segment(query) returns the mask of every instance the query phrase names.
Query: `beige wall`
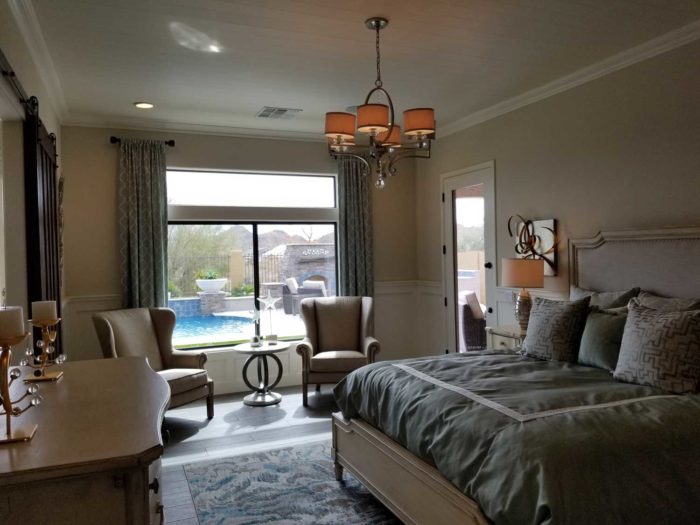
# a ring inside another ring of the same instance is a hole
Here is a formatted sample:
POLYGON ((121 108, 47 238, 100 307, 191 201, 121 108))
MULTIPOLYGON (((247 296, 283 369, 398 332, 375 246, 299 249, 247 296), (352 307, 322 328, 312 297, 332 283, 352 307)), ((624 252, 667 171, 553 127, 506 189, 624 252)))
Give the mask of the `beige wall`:
POLYGON ((420 280, 437 281, 441 279, 440 174, 495 159, 497 232, 497 258, 515 255, 505 226, 508 217, 517 213, 529 218, 556 218, 559 222, 560 254, 560 276, 546 279, 546 289, 564 292, 568 287, 566 243, 569 237, 590 237, 600 230, 700 224, 700 67, 700 41, 687 45, 471 128, 435 142, 433 160, 417 164, 416 187, 418 274, 420 280))
MULTIPOLYGON (((64 244, 65 252, 64 288, 66 297, 118 294, 120 290, 117 234, 117 148, 109 143, 109 135, 151 138, 174 138, 177 146, 168 150, 168 163, 170 167, 331 173, 336 170, 335 164, 328 156, 322 142, 253 139, 169 132, 150 132, 69 126, 62 129, 62 161, 65 184, 64 212, 65 216, 64 244)), ((389 181, 385 190, 374 192, 375 252, 375 278, 379 281, 412 280, 416 275, 415 224, 415 192, 413 164, 401 165, 402 173, 389 181)))

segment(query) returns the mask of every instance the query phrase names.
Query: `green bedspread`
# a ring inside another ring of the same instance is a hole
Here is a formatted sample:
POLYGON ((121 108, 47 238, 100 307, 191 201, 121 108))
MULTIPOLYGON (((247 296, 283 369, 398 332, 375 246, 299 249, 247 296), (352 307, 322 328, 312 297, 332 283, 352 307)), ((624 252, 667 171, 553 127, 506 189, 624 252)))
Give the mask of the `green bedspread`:
POLYGON ((548 362, 515 355, 489 352, 376 363, 362 368, 349 375, 333 390, 344 417, 363 419, 418 456, 432 464, 461 491, 478 502, 484 514, 496 524, 572 523, 581 524, 627 523, 634 524, 663 524, 700 523, 700 395, 669 395, 657 389, 617 382, 604 370, 559 362, 548 362))

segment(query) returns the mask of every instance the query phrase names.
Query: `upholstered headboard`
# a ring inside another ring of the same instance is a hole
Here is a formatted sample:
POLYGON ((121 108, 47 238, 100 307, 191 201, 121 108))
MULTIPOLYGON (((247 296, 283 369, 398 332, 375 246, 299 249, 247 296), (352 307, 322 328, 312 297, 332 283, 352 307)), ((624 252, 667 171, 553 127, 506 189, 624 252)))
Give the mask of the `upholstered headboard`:
POLYGON ((700 297, 700 227, 645 230, 600 232, 597 236, 587 239, 573 239, 569 241, 570 283, 579 287, 599 291, 622 290, 637 287, 665 296, 678 297, 700 297))

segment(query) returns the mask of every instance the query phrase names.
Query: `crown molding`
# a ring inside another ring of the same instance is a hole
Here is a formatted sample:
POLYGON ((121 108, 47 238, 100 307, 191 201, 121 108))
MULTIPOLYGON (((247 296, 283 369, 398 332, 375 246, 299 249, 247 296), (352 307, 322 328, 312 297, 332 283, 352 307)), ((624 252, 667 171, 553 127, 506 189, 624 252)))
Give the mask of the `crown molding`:
POLYGON ((69 116, 62 122, 62 126, 74 126, 98 128, 126 129, 141 131, 167 131, 206 135, 230 136, 242 138, 297 141, 325 143, 325 138, 321 133, 301 131, 261 129, 204 124, 187 123, 163 120, 155 120, 131 117, 113 117, 69 116))
POLYGON ((30 0, 8 0, 8 4, 39 75, 39 77, 47 89, 47 96, 57 115, 60 123, 69 114, 63 90, 34 8, 30 0))
POLYGON ((500 116, 525 106, 550 97, 642 61, 687 44, 700 38, 700 20, 662 35, 637 46, 611 56, 603 60, 541 86, 458 119, 441 127, 439 131, 439 136, 444 137, 500 116))

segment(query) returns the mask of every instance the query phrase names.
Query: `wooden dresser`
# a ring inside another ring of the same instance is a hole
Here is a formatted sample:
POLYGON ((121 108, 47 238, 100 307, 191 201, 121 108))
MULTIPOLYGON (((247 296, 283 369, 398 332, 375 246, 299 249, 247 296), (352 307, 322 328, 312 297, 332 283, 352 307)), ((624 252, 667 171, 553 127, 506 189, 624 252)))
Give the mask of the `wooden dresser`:
MULTIPOLYGON (((168 384, 147 365, 145 358, 128 358, 70 362, 63 365, 64 375, 58 383, 40 383, 43 404, 31 409, 14 421, 37 422, 38 430, 30 442, 0 446, 0 523, 4 525, 122 524, 137 525, 163 523, 160 481, 160 457, 163 450, 160 427, 170 394, 168 384)), ((19 394, 25 386, 15 382, 19 394)))

